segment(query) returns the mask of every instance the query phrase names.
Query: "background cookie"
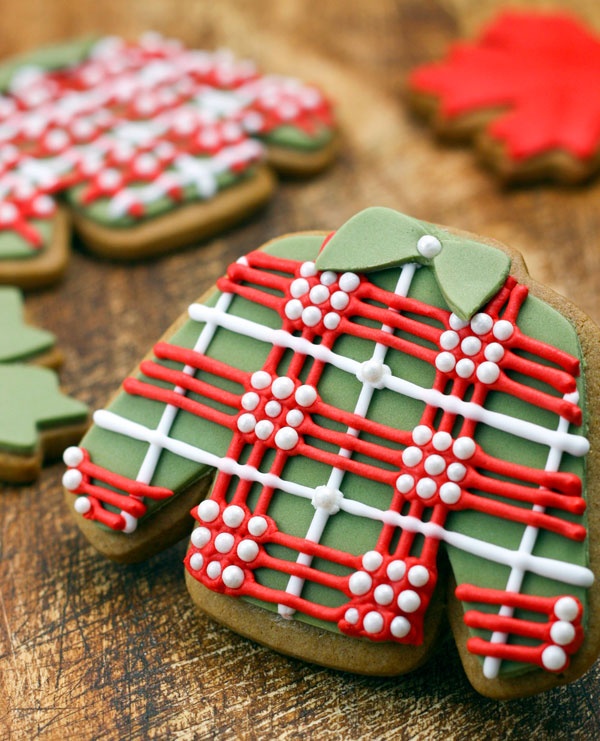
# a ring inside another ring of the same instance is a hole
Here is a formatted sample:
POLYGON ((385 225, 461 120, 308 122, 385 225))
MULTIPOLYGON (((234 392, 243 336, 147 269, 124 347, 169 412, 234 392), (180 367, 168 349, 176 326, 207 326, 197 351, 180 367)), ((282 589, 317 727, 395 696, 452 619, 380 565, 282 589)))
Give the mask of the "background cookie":
POLYGON ((577 19, 561 12, 512 11, 502 13, 472 42, 455 43, 441 62, 423 65, 412 72, 408 82, 411 104, 432 121, 433 128, 442 136, 457 139, 474 139, 481 157, 504 179, 514 181, 530 181, 549 178, 562 182, 580 182, 596 172, 600 164, 599 104, 595 74, 600 56, 599 36, 577 19))
MULTIPOLYGON (((78 448, 67 450, 65 484, 79 516, 102 525, 95 532, 86 524, 83 531, 93 543, 117 558, 138 557, 140 539, 164 517, 168 531, 181 494, 198 496, 216 467, 219 471, 209 498, 192 510, 197 522, 186 561, 188 586, 195 602, 228 626, 287 653, 338 668, 372 674, 402 673, 421 663, 435 643, 448 577, 437 566, 442 542, 458 587, 448 594, 454 631, 470 681, 480 692, 501 698, 530 694, 576 678, 595 660, 600 639, 594 616, 596 596, 587 552, 596 564, 596 513, 585 516, 585 457, 590 447, 584 435, 597 403, 585 390, 596 386, 594 363, 580 378, 580 360, 592 361, 598 334, 584 316, 529 280, 517 254, 472 235, 457 234, 386 209, 369 209, 350 220, 330 238, 316 234, 295 235, 275 241, 233 264, 208 300, 190 306, 189 320, 170 331, 106 410, 95 412, 94 426, 78 448), (115 544, 109 552, 105 527, 115 544)), ((589 457, 587 488, 593 490, 594 456, 589 457)), ((144 554, 163 546, 160 539, 144 543, 144 554)))

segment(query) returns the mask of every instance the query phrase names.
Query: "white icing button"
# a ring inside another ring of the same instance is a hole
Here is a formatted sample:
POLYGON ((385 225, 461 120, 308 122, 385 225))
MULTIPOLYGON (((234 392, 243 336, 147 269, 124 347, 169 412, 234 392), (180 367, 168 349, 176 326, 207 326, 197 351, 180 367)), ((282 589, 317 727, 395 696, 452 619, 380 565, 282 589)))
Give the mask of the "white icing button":
POLYGON ((333 312, 328 312, 325 316, 323 320, 324 326, 329 330, 334 330, 338 327, 341 320, 341 316, 333 312))
POLYGON ((463 339, 461 343, 461 349, 464 354, 470 356, 476 355, 481 349, 482 345, 481 341, 478 337, 472 336, 468 336, 463 339))
POLYGON ((131 534, 137 529, 138 521, 135 517, 124 511, 121 511, 120 514, 125 521, 125 525, 121 531, 126 534, 131 534))
POLYGON ((559 671, 567 664, 567 656, 564 650, 558 646, 552 645, 544 649, 541 656, 543 666, 550 671, 559 671))
POLYGON ((330 292, 327 286, 321 284, 317 284, 310 291, 309 296, 310 300, 315 304, 319 304, 323 303, 328 300, 330 296, 330 292))
POLYGON ((257 437, 261 440, 267 440, 271 435, 273 433, 274 427, 273 423, 269 420, 261 420, 257 423, 254 431, 257 437))
POLYGON ((242 396, 241 401, 241 405, 245 410, 250 411, 255 410, 259 403, 260 399, 259 395, 254 392, 247 392, 242 396))
POLYGON ((448 466, 447 471, 447 476, 450 481, 455 482, 459 482, 463 480, 466 474, 467 468, 462 464, 457 462, 453 462, 448 466))
POLYGON ((292 379, 286 376, 282 376, 275 379, 273 382, 271 390, 274 397, 278 399, 284 399, 290 397, 294 390, 294 383, 292 379))
POLYGON ((379 552, 375 551, 368 551, 363 555, 362 560, 362 564, 364 569, 368 571, 374 571, 378 569, 381 565, 383 561, 383 556, 379 552))
POLYGON ((430 576, 428 569, 424 566, 420 565, 415 565, 409 569, 408 576, 408 580, 411 585, 417 587, 422 587, 428 583, 430 576))
POLYGON ((553 623, 550 630, 550 637, 555 643, 561 646, 568 645, 574 640, 576 633, 574 626, 571 622, 563 621, 560 620, 553 623))
POLYGON ((296 299, 292 299, 286 303, 285 308, 285 314, 288 319, 292 320, 296 320, 300 318, 302 314, 304 308, 300 300, 296 299))
POLYGON ((572 621, 576 619, 579 613, 579 605, 575 599, 567 596, 568 597, 562 597, 557 600, 554 606, 554 614, 561 620, 568 621, 572 621))
POLYGON ((384 624, 384 620, 382 615, 375 611, 369 611, 365 616, 363 622, 363 626, 366 632, 371 634, 375 634, 380 632, 383 628, 384 624))
POLYGON ((396 481, 396 486, 399 492, 403 494, 410 492, 414 485, 414 478, 407 474, 401 474, 396 481))
POLYGON ((416 489, 417 495, 423 499, 429 499, 434 496, 437 490, 437 486, 434 480, 426 477, 421 479, 417 482, 416 489))
POLYGON ((475 365, 473 361, 468 358, 462 358, 457 362, 456 367, 456 372, 458 376, 464 379, 467 379, 471 377, 475 369, 475 365))
POLYGON ((459 335, 455 331, 451 330, 447 330, 442 333, 440 337, 439 343, 440 347, 444 350, 451 350, 457 347, 460 341, 459 335))
POLYGON ((484 351, 484 355, 487 360, 494 362, 499 362, 504 355, 504 349, 500 343, 493 342, 486 346, 484 351))
POLYGON ((377 360, 372 359, 363 362, 360 367, 356 377, 363 383, 367 383, 377 388, 382 388, 385 377, 390 375, 391 371, 389 367, 377 360))
POLYGON ((500 374, 500 368, 495 362, 485 361, 479 365, 477 369, 477 377, 482 383, 489 384, 495 383, 498 379, 500 374))
POLYGON ((442 452, 448 450, 452 444, 452 439, 451 435, 447 432, 443 431, 439 431, 434 434, 432 440, 433 447, 438 451, 442 452))
POLYGON ((493 333, 494 337, 499 340, 504 341, 510 338, 514 331, 514 326, 510 321, 506 320, 499 320, 494 323, 493 328, 493 333))
POLYGON ((374 593, 374 599, 377 604, 384 605, 388 605, 392 603, 394 598, 394 593, 393 589, 390 585, 386 584, 381 584, 375 588, 374 593))
POLYGON ((302 312, 302 320, 305 325, 309 327, 314 327, 321 321, 322 317, 322 313, 320 309, 312 305, 305 308, 302 312))
POLYGON ((202 554, 198 553, 194 553, 190 558, 189 563, 191 570, 197 571, 201 569, 203 565, 204 561, 202 554))
POLYGON ((413 429, 412 434, 412 439, 416 445, 422 446, 428 443, 432 438, 433 434, 431 430, 428 426, 424 425, 418 425, 413 429))
POLYGON ((290 293, 295 299, 299 298, 309 292, 310 286, 307 280, 303 278, 298 278, 293 281, 290 285, 290 293))
POLYGON ((354 273, 350 272, 346 272, 341 275, 339 279, 339 286, 342 291, 351 292, 357 289, 360 284, 360 279, 358 275, 354 273))
POLYGON ((271 377, 269 373, 265 371, 257 371, 252 374, 251 379, 251 384, 253 388, 261 390, 266 388, 270 386, 271 382, 271 377))
POLYGON ((331 307, 337 310, 344 310, 348 306, 349 302, 349 297, 347 293, 343 291, 335 291, 331 297, 330 301, 331 307))
POLYGON ((450 352, 444 351, 436 355, 435 363, 436 367, 439 371, 447 373, 453 370, 456 362, 454 356, 450 352))
POLYGON ((430 259, 438 255, 442 249, 442 244, 434 235, 424 235, 417 241, 417 251, 423 256, 430 259))
POLYGON ((469 322, 461 319, 455 314, 451 313, 449 317, 449 324, 452 330, 457 331, 464 328, 468 326, 469 322))
POLYGON ((81 497, 77 497, 73 505, 76 512, 84 516, 88 511, 89 512, 92 506, 90 501, 88 497, 84 496, 79 496, 81 497))
POLYGON ((470 322, 470 325, 473 332, 478 335, 483 335, 489 332, 492 328, 494 323, 492 317, 485 313, 478 313, 473 316, 470 322))
POLYGON ((256 425, 256 419, 254 415, 250 413, 244 413, 238 418, 237 425, 239 431, 243 433, 250 433, 255 429, 256 425))
POLYGON ((229 588, 236 589, 242 585, 244 581, 244 573, 242 569, 235 565, 229 565, 224 570, 222 576, 223 583, 229 588))
POLYGON ((274 418, 278 416, 281 412, 282 408, 280 403, 274 400, 270 400, 265 406, 265 412, 269 417, 274 418))
POLYGON ((278 448, 288 451, 294 448, 298 442, 299 438, 297 431, 291 427, 283 427, 278 430, 275 436, 275 443, 278 448))
POLYGON ((413 446, 409 446, 403 451, 402 456, 402 460, 405 465, 409 467, 413 467, 419 464, 423 457, 423 453, 421 449, 417 447, 413 446))
POLYGON ((350 624, 354 625, 358 623, 359 617, 359 611, 355 608, 349 608, 345 613, 344 617, 346 621, 350 624))
POLYGON ((292 427, 296 427, 300 426, 304 419, 304 414, 298 409, 293 409, 288 412, 286 416, 286 423, 292 427))
POLYGON ((301 265, 299 272, 301 276, 306 277, 311 277, 317 274, 317 270, 314 262, 306 262, 301 265))
POLYGON ((398 638, 402 638, 406 636, 410 631, 411 627, 409 621, 405 618, 401 616, 396 616, 392 621, 390 625, 390 631, 394 637, 398 638))
POLYGON ((301 385, 296 391, 295 395, 295 399, 298 404, 303 407, 309 407, 316 401, 317 397, 317 393, 316 389, 312 386, 308 385, 301 385))
POLYGON ((259 552, 259 546, 255 541, 251 540, 242 540, 238 545, 237 550, 237 554, 239 558, 245 562, 250 562, 254 560, 257 556, 259 552))
POLYGON ((208 499, 201 502, 197 507, 198 517, 205 522, 212 522, 219 516, 219 506, 216 501, 208 499))
POLYGON ((9 223, 17 219, 19 215, 19 211, 15 205, 9 202, 0 204, 0 223, 9 223))
POLYGON ((250 534, 256 537, 259 537, 264 534, 268 527, 268 522, 264 517, 260 516, 253 516, 248 523, 248 530, 250 534))
POLYGON ((461 496, 461 488, 455 483, 449 482, 445 482, 440 488, 439 494, 440 498, 444 503, 449 505, 454 504, 460 500, 461 496))
POLYGON ((337 279, 337 274, 332 271, 324 271, 320 277, 320 281, 324 286, 328 286, 336 283, 337 279))
POLYGON ((470 458, 474 455, 476 447, 473 439, 468 437, 459 437, 454 442, 452 449, 455 457, 461 460, 466 460, 470 458))
POLYGON ((406 572, 406 565, 404 561, 400 560, 392 560, 388 565, 386 569, 386 573, 388 577, 391 581, 397 581, 401 580, 404 576, 406 572))
POLYGON ((236 528, 243 522, 245 514, 243 508, 237 505, 228 505, 223 512, 223 522, 229 527, 236 528))
POLYGON ((78 489, 81 484, 83 480, 83 476, 81 472, 77 469, 70 469, 64 473, 62 479, 62 483, 65 489, 69 491, 74 491, 78 489))
POLYGON ((361 596, 367 593, 371 589, 372 583, 372 579, 370 575, 362 571, 358 571, 351 575, 349 579, 348 586, 351 593, 357 596, 361 596))
POLYGON ((211 533, 209 529, 204 527, 198 527, 193 530, 191 537, 191 541, 194 546, 198 548, 202 548, 210 541, 211 537, 211 533))
POLYGON ((343 493, 339 490, 324 486, 319 486, 314 489, 314 493, 312 498, 311 503, 315 509, 323 509, 329 514, 333 515, 339 511, 341 503, 343 499, 343 493))
POLYGON ((438 455, 433 454, 426 457, 424 465, 425 471, 431 476, 439 475, 441 473, 446 469, 446 463, 443 457, 438 455))
POLYGON ((419 609, 421 602, 420 596, 413 590, 403 590, 399 595, 397 601, 398 607, 405 612, 412 613, 419 609))
POLYGON ((216 550, 222 554, 229 553, 233 547, 235 541, 234 536, 230 533, 219 533, 215 538, 214 543, 216 550))

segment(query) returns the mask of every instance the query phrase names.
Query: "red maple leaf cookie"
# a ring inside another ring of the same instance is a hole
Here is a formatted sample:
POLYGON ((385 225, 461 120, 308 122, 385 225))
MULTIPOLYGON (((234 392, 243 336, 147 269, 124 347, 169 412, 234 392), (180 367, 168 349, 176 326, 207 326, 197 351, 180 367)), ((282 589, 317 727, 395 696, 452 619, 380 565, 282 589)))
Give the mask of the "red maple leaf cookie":
POLYGON ((504 178, 510 180, 530 180, 549 177, 566 182, 580 181, 596 171, 600 163, 600 93, 597 85, 600 72, 600 39, 576 20, 564 14, 506 12, 497 18, 474 42, 455 44, 443 61, 418 67, 409 78, 410 97, 416 108, 432 117, 439 133, 462 137, 475 135, 479 149, 487 162, 504 178))

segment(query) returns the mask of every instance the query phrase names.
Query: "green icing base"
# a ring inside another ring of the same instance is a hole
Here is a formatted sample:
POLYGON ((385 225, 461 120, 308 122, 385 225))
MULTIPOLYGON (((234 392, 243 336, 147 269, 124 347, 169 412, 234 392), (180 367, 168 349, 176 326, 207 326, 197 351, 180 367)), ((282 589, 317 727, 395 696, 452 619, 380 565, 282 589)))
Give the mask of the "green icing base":
POLYGON ((0 363, 20 361, 29 359, 53 347, 55 343, 55 336, 47 331, 26 325, 23 320, 23 312, 22 297, 19 290, 11 286, 0 287, 0 363))
POLYGON ((325 127, 321 127, 312 135, 295 126, 289 125, 283 125, 274 129, 265 135, 259 137, 266 145, 272 145, 299 150, 314 151, 322 148, 328 145, 333 139, 333 131, 329 128, 325 127))

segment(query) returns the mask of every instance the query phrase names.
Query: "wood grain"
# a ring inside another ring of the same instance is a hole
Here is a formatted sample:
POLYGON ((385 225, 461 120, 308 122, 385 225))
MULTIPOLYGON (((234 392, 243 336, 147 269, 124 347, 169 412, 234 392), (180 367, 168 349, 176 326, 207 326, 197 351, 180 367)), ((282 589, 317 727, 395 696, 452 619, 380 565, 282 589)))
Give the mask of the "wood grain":
MULTIPOLYGON (((522 251, 533 276, 572 299, 597 322, 600 318, 598 247, 600 180, 579 188, 551 187, 504 190, 477 164, 469 148, 441 148, 422 125, 407 114, 403 101, 404 79, 413 65, 440 56, 448 43, 502 3, 467 0, 381 0, 369 4, 360 0, 262 0, 254 3, 145 0, 92 2, 1 1, 0 52, 7 55, 66 37, 91 32, 133 35, 151 27, 196 46, 227 46, 256 59, 264 70, 292 73, 318 82, 336 98, 346 140, 337 166, 314 181, 283 181, 275 198, 260 215, 207 244, 132 267, 92 259, 76 246, 65 281, 59 287, 28 295, 27 307, 34 321, 57 334, 66 358, 61 377, 66 390, 95 407, 102 405, 128 371, 176 316, 218 278, 229 262, 272 237, 295 230, 334 228, 362 207, 376 204, 394 207, 422 218, 485 234, 522 251)), ((473 739, 588 739, 600 737, 600 664, 571 686, 534 698, 502 704, 479 697, 468 685, 450 637, 436 657, 410 677, 380 680, 341 674, 282 657, 228 632, 194 610, 183 585, 183 543, 139 566, 119 566, 100 558, 78 533, 62 503, 59 464, 46 469, 36 486, 0 490, 0 738, 5 739, 286 739, 473 739)), ((597 20, 596 2, 568 3, 597 20)))

